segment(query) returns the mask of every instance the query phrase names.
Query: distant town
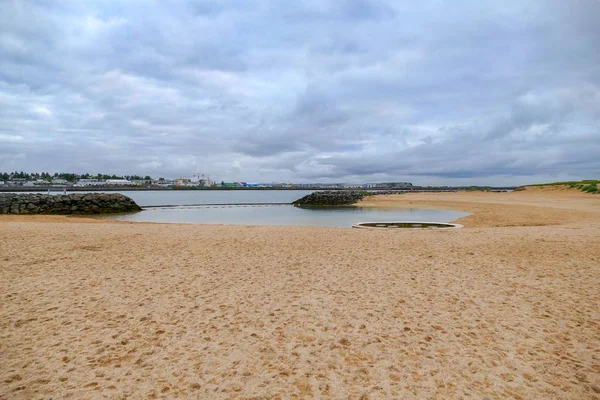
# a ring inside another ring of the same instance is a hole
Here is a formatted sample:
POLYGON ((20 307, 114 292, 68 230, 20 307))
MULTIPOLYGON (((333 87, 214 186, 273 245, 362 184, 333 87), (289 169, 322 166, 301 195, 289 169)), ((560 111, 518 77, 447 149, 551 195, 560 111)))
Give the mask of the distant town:
POLYGON ((105 174, 93 175, 89 174, 61 173, 28 173, 22 172, 0 172, 0 191, 30 191, 61 190, 67 189, 75 191, 80 190, 144 190, 177 189, 181 190, 208 189, 281 189, 326 190, 360 189, 369 190, 452 190, 463 189, 489 190, 496 189, 514 189, 514 187, 493 188, 488 186, 455 187, 449 186, 415 186, 409 182, 348 183, 287 183, 283 182, 273 183, 229 182, 214 180, 207 175, 198 173, 191 176, 172 179, 161 178, 154 178, 150 176, 126 175, 122 176, 105 174))
POLYGON ((45 172, 39 173, 11 172, 13 173, 0 173, 0 187, 41 189, 54 188, 85 188, 89 189, 98 188, 128 187, 133 189, 138 188, 171 188, 175 189, 214 188, 286 188, 309 189, 315 188, 320 189, 406 189, 413 186, 410 182, 366 183, 357 184, 339 183, 261 183, 216 181, 204 174, 194 174, 190 177, 185 177, 170 179, 160 178, 156 179, 150 176, 126 175, 122 176, 102 174, 93 175, 87 174, 61 173, 50 174, 45 172))

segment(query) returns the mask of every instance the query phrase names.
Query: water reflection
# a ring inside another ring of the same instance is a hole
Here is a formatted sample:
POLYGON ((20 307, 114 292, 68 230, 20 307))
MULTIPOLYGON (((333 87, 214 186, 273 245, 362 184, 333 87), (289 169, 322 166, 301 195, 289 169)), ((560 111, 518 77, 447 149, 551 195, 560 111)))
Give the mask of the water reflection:
POLYGON ((125 221, 146 222, 218 224, 253 225, 311 226, 351 227, 353 223, 361 222, 400 221, 430 221, 449 222, 468 215, 468 213, 446 210, 414 209, 384 209, 364 208, 352 206, 334 207, 296 207, 289 205, 281 205, 237 206, 233 205, 215 206, 185 206, 149 208, 139 213, 106 217, 107 218, 125 221))

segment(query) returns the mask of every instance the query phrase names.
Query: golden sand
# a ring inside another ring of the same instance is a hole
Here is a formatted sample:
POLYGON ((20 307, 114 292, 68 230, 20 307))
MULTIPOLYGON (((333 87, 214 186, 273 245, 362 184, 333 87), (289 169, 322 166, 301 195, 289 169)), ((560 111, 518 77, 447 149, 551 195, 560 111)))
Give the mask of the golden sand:
POLYGON ((459 220, 465 229, 442 231, 393 230, 389 231, 329 228, 108 223, 82 218, 13 216, 0 218, 0 399, 192 398, 196 399, 257 398, 408 399, 437 398, 600 399, 600 196, 570 191, 530 190, 512 193, 468 193, 414 194, 374 197, 361 204, 367 206, 461 209, 476 214, 459 220))

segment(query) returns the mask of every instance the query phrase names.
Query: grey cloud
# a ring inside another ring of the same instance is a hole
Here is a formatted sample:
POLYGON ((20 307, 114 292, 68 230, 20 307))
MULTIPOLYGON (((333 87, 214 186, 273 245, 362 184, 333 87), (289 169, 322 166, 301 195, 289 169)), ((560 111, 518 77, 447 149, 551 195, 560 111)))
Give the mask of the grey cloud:
POLYGON ((10 1, 0 2, 0 170, 64 170, 187 176, 200 167, 222 180, 325 180, 330 181, 411 179, 418 183, 471 182, 490 183, 524 179, 585 178, 599 174, 600 54, 596 51, 600 29, 593 16, 600 12, 599 2, 580 0, 567 3, 556 0, 492 3, 426 1, 411 3, 368 1, 187 1, 168 2, 30 2, 10 1))

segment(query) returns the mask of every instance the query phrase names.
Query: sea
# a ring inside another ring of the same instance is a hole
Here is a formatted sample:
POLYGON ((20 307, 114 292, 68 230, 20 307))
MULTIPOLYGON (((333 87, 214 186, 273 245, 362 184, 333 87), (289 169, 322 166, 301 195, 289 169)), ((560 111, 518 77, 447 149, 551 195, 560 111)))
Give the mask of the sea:
POLYGON ((110 219, 139 222, 183 223, 250 225, 311 226, 350 227, 355 223, 362 222, 405 221, 424 221, 449 222, 470 214, 449 210, 413 209, 379 209, 350 206, 332 208, 328 207, 301 208, 290 205, 290 203, 312 192, 313 191, 279 190, 224 190, 196 191, 124 191, 120 193, 130 197, 144 208, 143 212, 106 217, 110 219))
POLYGON ((105 216, 101 218, 124 221, 141 222, 201 224, 256 225, 304 226, 352 227, 353 223, 364 222, 419 221, 424 222, 450 222, 470 214, 463 212, 448 210, 422 209, 389 209, 363 208, 355 206, 302 208, 292 206, 290 203, 312 192, 299 190, 185 190, 129 191, 117 191, 131 198, 144 209, 142 212, 105 216))

